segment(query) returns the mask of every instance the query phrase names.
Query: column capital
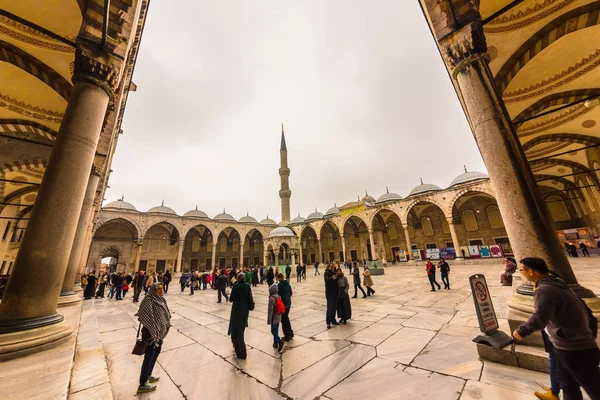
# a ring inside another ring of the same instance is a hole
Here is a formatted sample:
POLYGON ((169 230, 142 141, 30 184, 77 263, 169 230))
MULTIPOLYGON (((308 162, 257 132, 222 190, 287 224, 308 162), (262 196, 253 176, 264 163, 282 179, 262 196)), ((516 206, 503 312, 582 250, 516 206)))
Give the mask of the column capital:
POLYGON ((92 166, 91 170, 91 174, 100 177, 102 176, 102 173, 104 169, 104 162, 102 161, 96 161, 92 166))
POLYGON ((108 95, 112 97, 117 86, 119 78, 122 62, 116 62, 113 57, 94 49, 81 41, 78 41, 75 56, 73 82, 82 81, 91 83, 103 89, 108 95))

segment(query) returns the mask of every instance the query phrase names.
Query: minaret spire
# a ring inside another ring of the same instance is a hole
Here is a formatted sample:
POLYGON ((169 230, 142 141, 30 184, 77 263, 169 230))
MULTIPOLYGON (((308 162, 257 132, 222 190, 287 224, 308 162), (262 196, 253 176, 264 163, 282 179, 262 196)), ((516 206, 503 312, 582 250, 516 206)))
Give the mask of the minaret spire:
POLYGON ((280 157, 280 167, 279 172, 281 184, 281 188, 279 192, 280 198, 281 198, 282 222, 287 222, 291 221, 290 204, 291 191, 289 187, 289 180, 290 170, 288 166, 287 149, 284 132, 284 126, 282 122, 281 126, 282 130, 281 134, 280 157))

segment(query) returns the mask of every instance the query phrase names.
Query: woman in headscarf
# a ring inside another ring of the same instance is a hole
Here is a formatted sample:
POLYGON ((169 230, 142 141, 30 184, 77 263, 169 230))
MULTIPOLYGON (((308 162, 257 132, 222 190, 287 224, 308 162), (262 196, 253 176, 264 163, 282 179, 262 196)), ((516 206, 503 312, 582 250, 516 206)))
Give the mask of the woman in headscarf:
POLYGON ((505 271, 501 276, 501 284, 504 286, 512 286, 513 276, 513 275, 516 271, 517 267, 514 259, 510 258, 506 258, 505 261, 505 271))
POLYGON ((258 269, 256 266, 253 270, 252 275, 252 286, 257 286, 259 282, 258 273, 258 269))
POLYGON ((273 284, 275 277, 272 266, 271 268, 270 266, 269 268, 266 275, 266 281, 269 287, 273 284))
POLYGON ((84 292, 84 299, 86 300, 90 299, 95 296, 94 295, 96 290, 96 280, 95 271, 93 271, 88 275, 87 279, 87 283, 84 292))
POLYGON ((347 320, 351 318, 351 305, 350 298, 348 293, 349 289, 349 283, 343 272, 341 268, 338 267, 337 271, 338 277, 337 281, 339 288, 338 302, 337 309, 338 318, 342 324, 346 324, 347 320))
POLYGON ((248 326, 248 320, 249 312, 252 307, 253 300, 250 286, 245 281, 245 276, 243 272, 237 275, 237 282, 232 288, 230 296, 230 300, 232 303, 230 318, 228 332, 235 350, 237 358, 242 359, 246 359, 247 355, 244 337, 245 328, 248 326))
POLYGON ((158 382, 159 378, 152 376, 153 368, 161 351, 163 340, 169 332, 171 315, 166 300, 163 296, 164 292, 163 286, 160 283, 156 283, 151 286, 140 304, 139 310, 136 314, 142 326, 142 340, 147 344, 141 371, 137 393, 141 393, 153 391, 157 388, 153 383, 158 382))

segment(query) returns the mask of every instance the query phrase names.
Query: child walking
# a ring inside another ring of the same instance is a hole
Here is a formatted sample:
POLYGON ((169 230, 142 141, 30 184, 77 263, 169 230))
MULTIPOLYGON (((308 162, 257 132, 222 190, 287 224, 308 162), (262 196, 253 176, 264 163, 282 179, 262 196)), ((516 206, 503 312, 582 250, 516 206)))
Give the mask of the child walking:
POLYGON ((277 285, 273 285, 269 287, 269 300, 268 307, 267 324, 271 325, 271 333, 273 334, 274 342, 273 347, 277 348, 279 353, 283 352, 284 343, 281 339, 278 334, 279 325, 281 321, 283 312, 285 312, 285 307, 281 299, 278 294, 278 289, 277 285))

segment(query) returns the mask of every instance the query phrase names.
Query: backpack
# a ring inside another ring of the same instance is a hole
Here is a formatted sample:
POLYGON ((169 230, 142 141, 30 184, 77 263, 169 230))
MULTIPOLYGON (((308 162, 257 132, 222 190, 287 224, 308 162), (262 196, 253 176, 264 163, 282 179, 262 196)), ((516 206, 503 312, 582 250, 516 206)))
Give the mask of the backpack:
POLYGON ((276 297, 275 312, 276 315, 280 315, 284 313, 285 311, 285 306, 283 302, 280 297, 276 297))

